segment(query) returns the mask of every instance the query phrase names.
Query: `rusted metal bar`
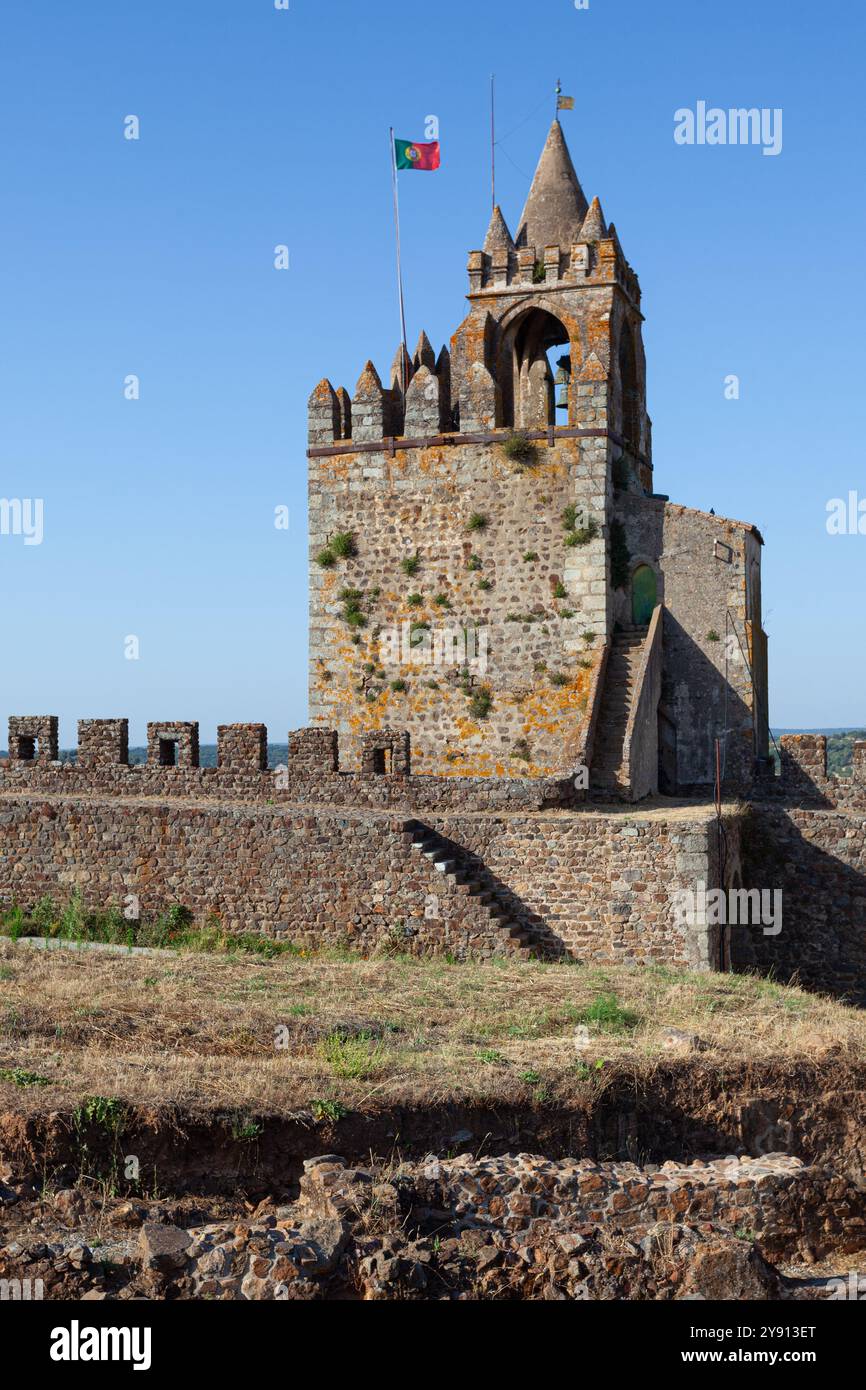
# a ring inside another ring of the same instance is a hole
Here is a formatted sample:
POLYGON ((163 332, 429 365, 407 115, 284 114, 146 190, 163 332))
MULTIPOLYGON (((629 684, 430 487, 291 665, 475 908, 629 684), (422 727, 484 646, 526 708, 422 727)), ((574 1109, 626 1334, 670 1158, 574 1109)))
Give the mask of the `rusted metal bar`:
MULTIPOLYGON (((308 458, 326 457, 357 453, 386 453, 393 457, 395 451, 474 444, 499 443, 508 436, 509 431, 499 431, 495 433, 453 433, 411 438, 386 437, 379 441, 374 441, 355 443, 348 441, 333 446, 309 448, 306 453, 308 458)), ((613 431, 602 429, 554 427, 524 432, 527 438, 534 441, 544 441, 552 448, 559 439, 586 438, 606 438, 621 448, 627 448, 625 441, 613 431)), ((648 463, 646 456, 636 455, 640 463, 648 463)))

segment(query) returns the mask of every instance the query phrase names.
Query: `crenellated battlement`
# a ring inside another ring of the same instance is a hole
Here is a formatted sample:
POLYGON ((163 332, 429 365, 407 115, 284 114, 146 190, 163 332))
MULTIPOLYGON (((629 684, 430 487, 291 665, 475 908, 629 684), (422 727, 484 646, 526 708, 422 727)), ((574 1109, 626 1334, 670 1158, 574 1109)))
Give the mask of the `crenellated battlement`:
POLYGON ((406 435, 435 434, 454 430, 451 395, 451 360, 448 348, 443 346, 437 358, 427 334, 422 331, 413 357, 401 345, 395 355, 387 387, 371 360, 366 363, 351 398, 344 386, 336 389, 324 378, 313 391, 308 403, 308 438, 311 449, 341 443, 365 445, 406 435))

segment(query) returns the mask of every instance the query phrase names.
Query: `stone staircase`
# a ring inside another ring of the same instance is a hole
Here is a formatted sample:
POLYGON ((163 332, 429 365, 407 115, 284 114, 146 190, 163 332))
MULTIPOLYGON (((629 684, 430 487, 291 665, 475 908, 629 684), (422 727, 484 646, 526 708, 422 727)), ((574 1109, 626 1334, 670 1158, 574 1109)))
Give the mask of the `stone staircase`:
POLYGON ((598 799, 613 797, 630 800, 631 786, 624 745, 638 670, 642 658, 648 631, 647 627, 628 627, 614 633, 609 655, 590 771, 590 789, 598 799))
POLYGON ((491 954, 512 956, 531 960, 542 954, 541 945, 533 929, 514 921, 498 893, 483 881, 481 871, 470 865, 459 849, 423 822, 413 820, 406 823, 403 833, 410 837, 412 852, 424 856, 448 884, 450 890, 467 898, 470 915, 476 918, 480 930, 495 942, 491 954))

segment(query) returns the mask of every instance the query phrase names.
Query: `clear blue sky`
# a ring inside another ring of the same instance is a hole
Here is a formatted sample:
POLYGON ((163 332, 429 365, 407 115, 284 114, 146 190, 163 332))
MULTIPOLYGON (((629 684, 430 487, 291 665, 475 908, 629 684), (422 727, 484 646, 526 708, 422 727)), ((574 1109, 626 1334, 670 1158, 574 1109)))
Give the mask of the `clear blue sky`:
POLYGON ((390 0, 293 0, 287 13, 266 0, 47 1, 5 7, 0 27, 0 342, 0 496, 45 498, 45 542, 37 547, 0 535, 2 730, 8 713, 59 713, 63 745, 74 743, 76 718, 129 715, 133 741, 142 742, 146 719, 198 718, 209 742, 219 722, 265 720, 275 741, 306 721, 306 396, 323 374, 352 389, 368 356, 385 372, 397 345, 387 132, 420 139, 428 113, 441 120, 442 171, 401 176, 409 338, 425 328, 438 348, 464 316, 466 252, 481 245, 489 214, 488 76, 496 71, 499 97, 499 197, 513 230, 551 117, 556 77, 577 104, 562 120, 586 194, 598 194, 642 283, 657 487, 677 501, 757 522, 766 537, 764 591, 774 724, 805 727, 866 724, 866 644, 862 639, 866 537, 826 535, 826 500, 866 486, 863 372, 864 226, 863 9, 855 4, 736 0, 721 6, 598 0, 578 12, 572 0, 448 0, 423 6, 390 0), (677 147, 674 110, 697 104, 783 108, 783 153, 772 159, 753 147, 677 147), (291 270, 273 270, 275 244, 290 246, 291 270), (123 379, 138 373, 142 399, 124 400, 123 379), (724 400, 726 374, 740 375, 741 400, 724 400), (141 118, 140 141, 122 138, 127 114, 141 118), (291 507, 291 530, 274 529, 273 509, 291 507), (126 635, 140 637, 141 660, 124 659, 126 635))

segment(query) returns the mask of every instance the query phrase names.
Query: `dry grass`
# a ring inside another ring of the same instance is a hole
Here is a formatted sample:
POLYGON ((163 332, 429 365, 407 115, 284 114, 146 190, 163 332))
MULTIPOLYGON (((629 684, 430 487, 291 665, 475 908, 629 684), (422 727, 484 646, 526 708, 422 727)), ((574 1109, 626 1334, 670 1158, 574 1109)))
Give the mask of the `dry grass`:
POLYGON ((144 1107, 179 1106, 192 1113, 240 1106, 260 1114, 289 1115, 319 1100, 355 1109, 477 1101, 568 1102, 623 1067, 646 1072, 670 1057, 658 1032, 667 1025, 698 1034, 709 1046, 700 1057, 719 1067, 751 1062, 866 1058, 866 1013, 756 977, 689 974, 663 969, 527 964, 456 965, 434 962, 310 959, 242 960, 192 955, 140 958, 61 950, 47 953, 3 940, 0 944, 0 1106, 30 1111, 70 1110, 85 1096, 114 1097, 144 1107), (579 1027, 589 1027, 589 1047, 575 1046, 579 1027))

